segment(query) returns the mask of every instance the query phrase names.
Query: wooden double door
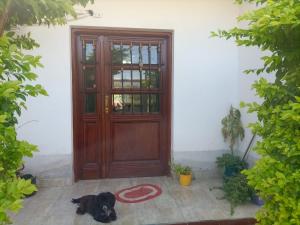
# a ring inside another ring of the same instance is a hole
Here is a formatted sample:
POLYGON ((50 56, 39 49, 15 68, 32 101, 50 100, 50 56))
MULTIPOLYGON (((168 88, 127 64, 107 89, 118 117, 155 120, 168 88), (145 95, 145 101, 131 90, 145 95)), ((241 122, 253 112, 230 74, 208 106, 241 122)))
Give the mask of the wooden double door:
POLYGON ((172 32, 117 29, 72 28, 72 73, 73 95, 73 112, 74 168, 75 180, 105 178, 149 176, 167 175, 169 170, 171 127, 171 104, 172 32))

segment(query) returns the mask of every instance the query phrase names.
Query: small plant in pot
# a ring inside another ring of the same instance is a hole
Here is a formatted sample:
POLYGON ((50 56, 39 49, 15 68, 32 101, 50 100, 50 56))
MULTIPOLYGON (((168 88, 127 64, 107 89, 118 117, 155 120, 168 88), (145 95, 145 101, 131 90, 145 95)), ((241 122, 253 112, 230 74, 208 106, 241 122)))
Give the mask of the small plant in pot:
POLYGON ((244 129, 242 125, 241 118, 241 114, 239 110, 231 106, 230 110, 228 115, 222 119, 222 133, 225 142, 229 142, 230 153, 226 153, 222 155, 223 156, 217 158, 216 162, 219 168, 223 168, 224 170, 224 175, 225 177, 234 176, 244 169, 247 168, 247 163, 242 160, 241 160, 239 156, 234 155, 234 148, 236 144, 237 144, 239 139, 242 140, 244 139, 244 129))
POLYGON ((191 184, 192 178, 192 169, 188 166, 184 166, 180 164, 174 164, 172 165, 172 169, 175 173, 175 174, 179 176, 179 183, 183 186, 189 186, 191 184))
POLYGON ((221 157, 217 157, 217 158, 216 162, 219 168, 223 168, 224 170, 224 175, 225 177, 229 177, 234 176, 238 174, 243 170, 247 168, 248 166, 247 162, 243 161, 239 156, 236 156, 230 153, 225 153, 227 154, 223 154, 221 157))

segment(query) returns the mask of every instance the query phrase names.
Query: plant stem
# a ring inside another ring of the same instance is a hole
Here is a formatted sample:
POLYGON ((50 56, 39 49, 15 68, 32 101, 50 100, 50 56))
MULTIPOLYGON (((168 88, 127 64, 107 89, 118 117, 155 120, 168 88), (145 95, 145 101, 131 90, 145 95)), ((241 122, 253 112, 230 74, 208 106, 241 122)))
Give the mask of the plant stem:
POLYGON ((10 7, 12 2, 12 0, 7 0, 6 5, 4 8, 2 15, 0 15, 0 38, 3 34, 5 29, 5 26, 8 20, 10 11, 10 7))

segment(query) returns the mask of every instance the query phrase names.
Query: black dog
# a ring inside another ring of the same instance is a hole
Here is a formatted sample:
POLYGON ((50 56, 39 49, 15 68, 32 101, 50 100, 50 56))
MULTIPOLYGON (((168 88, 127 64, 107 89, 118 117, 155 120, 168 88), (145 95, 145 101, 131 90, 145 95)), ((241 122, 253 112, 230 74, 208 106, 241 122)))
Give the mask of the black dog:
POLYGON ((116 213, 114 209, 116 199, 115 198, 114 194, 113 194, 109 192, 104 192, 106 193, 101 193, 97 195, 87 195, 77 199, 72 199, 72 203, 79 204, 79 206, 77 209, 76 213, 81 215, 87 213, 88 213, 93 216, 93 217, 96 221, 104 223, 108 223, 117 219, 116 213))

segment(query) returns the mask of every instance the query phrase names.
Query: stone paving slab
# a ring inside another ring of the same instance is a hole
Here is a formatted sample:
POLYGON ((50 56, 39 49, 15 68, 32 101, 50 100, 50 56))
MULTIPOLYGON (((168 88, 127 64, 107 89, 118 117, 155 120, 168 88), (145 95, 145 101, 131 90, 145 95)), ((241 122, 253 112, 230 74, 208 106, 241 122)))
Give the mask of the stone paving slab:
POLYGON ((87 215, 76 215, 76 206, 69 201, 73 198, 88 194, 97 194, 101 192, 109 191, 113 193, 121 189, 144 183, 149 183, 159 185, 162 189, 163 193, 158 197, 147 202, 131 204, 116 202, 117 221, 111 223, 111 225, 132 225, 185 223, 204 220, 211 220, 241 218, 249 218, 253 217, 259 208, 252 204, 248 204, 238 207, 232 217, 230 214, 230 204, 225 200, 218 200, 222 195, 221 190, 216 190, 210 191, 210 187, 221 186, 222 181, 219 179, 195 179, 191 187, 183 187, 178 184, 177 180, 167 177, 154 177, 152 178, 109 179, 90 181, 82 181, 78 182, 73 185, 64 187, 53 187, 49 188, 41 187, 35 195, 25 200, 24 207, 19 214, 13 216, 13 224, 18 225, 96 225, 101 223, 93 220, 91 216, 87 215))

